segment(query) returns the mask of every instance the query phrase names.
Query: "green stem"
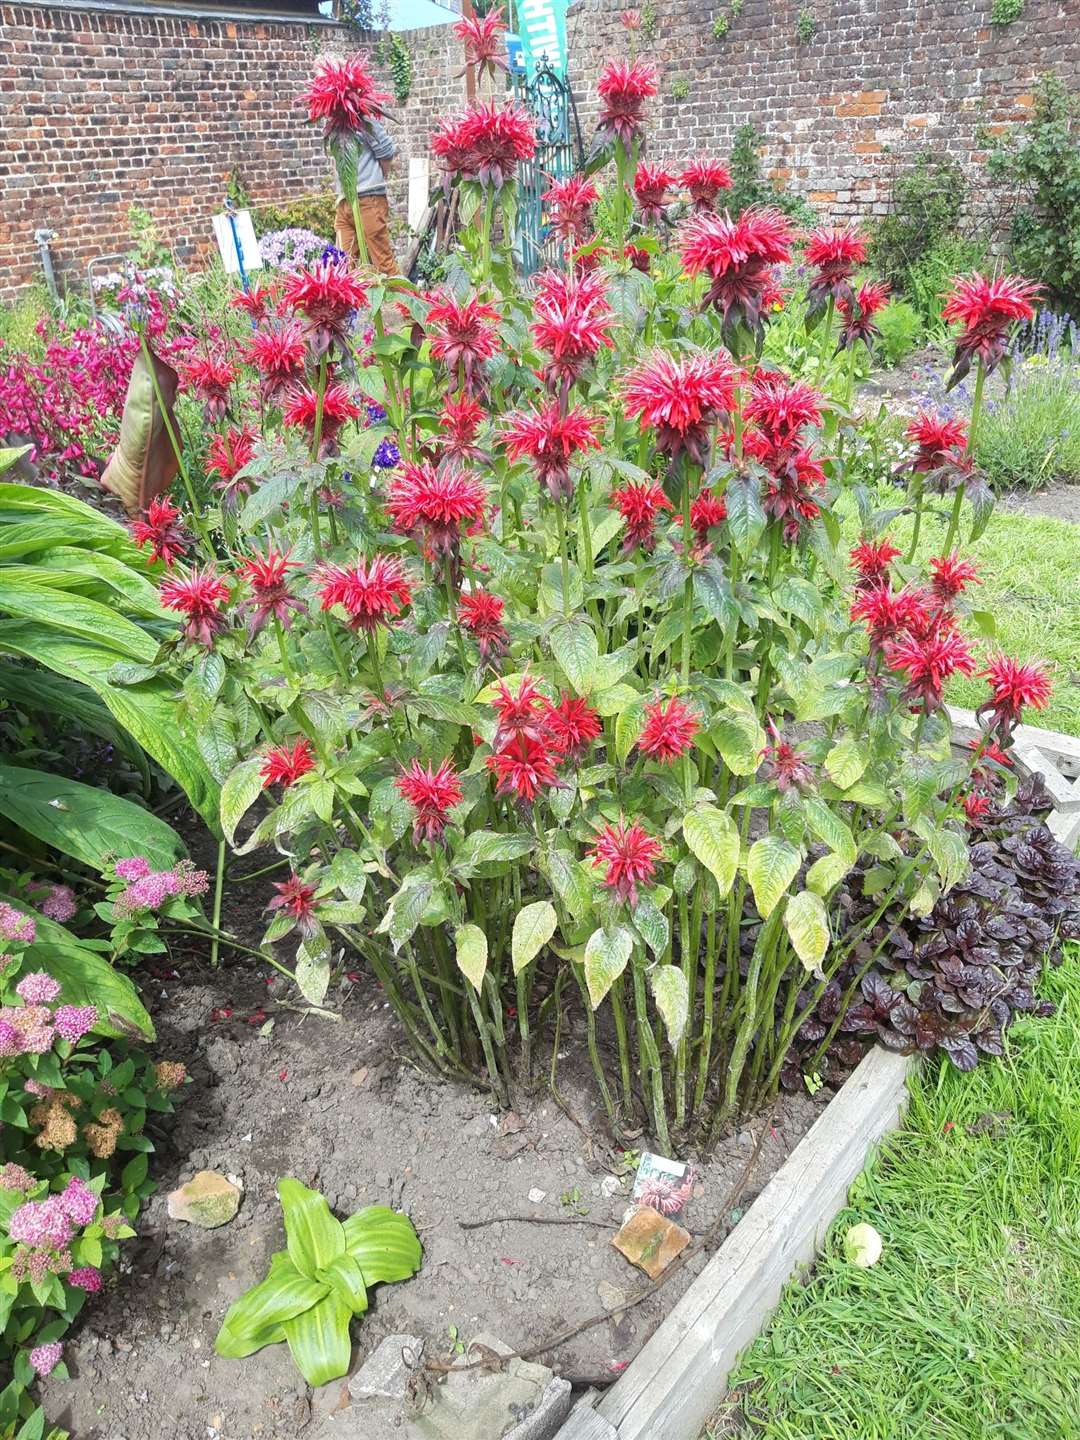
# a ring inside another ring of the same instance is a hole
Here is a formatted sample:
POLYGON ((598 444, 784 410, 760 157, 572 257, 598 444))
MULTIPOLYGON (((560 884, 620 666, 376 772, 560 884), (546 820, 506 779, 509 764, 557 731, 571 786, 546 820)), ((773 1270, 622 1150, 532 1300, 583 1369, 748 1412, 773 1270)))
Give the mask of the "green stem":
POLYGON ((682 514, 683 526, 684 560, 687 567, 687 576, 684 584, 683 603, 682 681, 683 692, 689 690, 691 663, 694 599, 691 563, 692 537, 690 488, 691 476, 691 466, 684 456, 683 463, 682 514))
POLYGON ((589 510, 589 486, 587 478, 584 474, 580 480, 578 488, 578 498, 582 544, 580 554, 581 563, 586 580, 591 580, 593 576, 593 556, 591 522, 589 510))
POLYGON ((663 1076, 657 1044, 648 1013, 643 968, 632 960, 633 984, 643 1087, 649 1098, 655 1136, 662 1154, 671 1154, 671 1148, 663 1087, 663 1076))
POLYGON ((620 1072, 624 1107, 628 1116, 632 1114, 633 1096, 631 1062, 623 981, 621 975, 612 987, 611 995, 619 1058, 620 1072))
POLYGON ((717 949, 716 911, 710 911, 707 922, 706 947, 702 1020, 702 1030, 698 1060, 697 1082, 694 1095, 693 1110, 696 1114, 703 1105, 712 1047, 717 949))
MULTIPOLYGON (((986 375, 985 368, 981 362, 978 365, 971 417, 965 451, 966 456, 973 459, 975 442, 982 410, 983 393, 986 375)), ((955 538, 959 528, 965 489, 963 482, 958 479, 956 495, 945 540, 943 552, 945 556, 951 555, 955 538)))
POLYGON ((615 1122, 615 1110, 604 1072, 597 1042, 595 1016, 582 969, 571 961, 570 966, 581 991, 586 1016, 587 1036, 587 1047, 594 1074, 609 1123, 614 1130, 615 1122))
MULTIPOLYGON (((219 931, 222 905, 225 861, 226 857, 226 842, 222 840, 218 843, 214 895, 212 913, 212 924, 215 932, 219 931)), ((216 933, 211 943, 210 962, 212 968, 217 968, 219 961, 219 940, 216 933)))
POLYGON ((558 499, 555 503, 560 548, 562 603, 564 614, 570 616, 569 564, 566 518, 564 511, 564 503, 558 499))

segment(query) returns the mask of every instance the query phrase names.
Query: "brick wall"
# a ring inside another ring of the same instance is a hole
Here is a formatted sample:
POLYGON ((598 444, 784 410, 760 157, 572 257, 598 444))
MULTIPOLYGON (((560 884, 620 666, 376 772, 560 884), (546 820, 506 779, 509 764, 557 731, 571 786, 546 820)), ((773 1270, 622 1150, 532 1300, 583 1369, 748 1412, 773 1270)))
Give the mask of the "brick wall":
MULTIPOLYGON (((297 102, 319 50, 356 48, 343 31, 334 26, 293 21, 201 19, 0 4, 0 300, 41 274, 33 232, 41 226, 55 230, 54 262, 61 281, 84 277, 89 258, 128 248, 127 210, 134 202, 151 212, 181 262, 191 262, 209 250, 211 214, 220 209, 229 173, 238 171, 256 204, 326 189, 331 174, 317 130, 305 124, 297 102)), ((404 217, 408 154, 424 154, 434 119, 462 98, 460 47, 445 26, 406 35, 414 60, 414 90, 392 126, 402 153, 392 194, 397 213, 404 217)))
MULTIPOLYGON (((1020 19, 1005 28, 989 25, 991 0, 747 0, 723 39, 714 39, 711 22, 727 1, 704 5, 695 0, 656 0, 657 26, 654 41, 638 46, 661 70, 661 94, 652 102, 649 146, 652 159, 675 162, 695 153, 727 157, 736 127, 750 119, 766 132, 766 164, 776 178, 836 217, 884 213, 893 172, 926 145, 947 151, 967 167, 980 159, 976 133, 982 125, 998 132, 1029 114, 1035 79, 1052 69, 1075 89, 1080 88, 1080 0, 1027 0, 1020 19), (819 31, 808 45, 796 42, 796 16, 805 5, 818 19, 819 31), (690 95, 679 101, 671 96, 672 83, 685 79, 690 95)), ((604 55, 626 53, 626 36, 617 22, 619 0, 577 0, 567 19, 571 74, 584 132, 595 123, 594 73, 604 55)))

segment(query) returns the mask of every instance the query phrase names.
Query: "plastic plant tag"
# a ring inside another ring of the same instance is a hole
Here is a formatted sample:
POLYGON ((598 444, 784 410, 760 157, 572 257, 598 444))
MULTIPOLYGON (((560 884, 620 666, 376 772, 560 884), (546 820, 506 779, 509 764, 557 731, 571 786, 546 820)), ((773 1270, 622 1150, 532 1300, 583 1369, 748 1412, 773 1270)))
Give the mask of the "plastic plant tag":
POLYGON ((632 1192, 634 1205, 651 1207, 671 1219, 682 1215, 692 1192, 695 1179, 694 1165, 644 1151, 641 1157, 632 1192))

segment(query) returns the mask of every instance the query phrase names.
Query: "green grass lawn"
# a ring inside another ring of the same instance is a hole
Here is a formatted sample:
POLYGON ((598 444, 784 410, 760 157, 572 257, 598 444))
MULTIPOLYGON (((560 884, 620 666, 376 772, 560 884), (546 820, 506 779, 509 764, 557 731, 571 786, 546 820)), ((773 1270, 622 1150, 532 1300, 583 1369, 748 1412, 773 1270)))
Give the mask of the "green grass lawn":
POLYGON ((1073 946, 1064 965, 1049 974, 1043 991, 1060 1007, 1053 1019, 1019 1022, 1009 1033, 1009 1056, 963 1076, 946 1063, 929 1067, 914 1080, 908 1120, 858 1180, 807 1286, 788 1286, 772 1324, 747 1355, 732 1382, 739 1395, 709 1435, 760 1440, 1075 1440, 1080 1434, 1080 947, 1073 946), (883 1258, 870 1270, 855 1269, 842 1258, 842 1237, 859 1220, 873 1224, 884 1238, 883 1258))

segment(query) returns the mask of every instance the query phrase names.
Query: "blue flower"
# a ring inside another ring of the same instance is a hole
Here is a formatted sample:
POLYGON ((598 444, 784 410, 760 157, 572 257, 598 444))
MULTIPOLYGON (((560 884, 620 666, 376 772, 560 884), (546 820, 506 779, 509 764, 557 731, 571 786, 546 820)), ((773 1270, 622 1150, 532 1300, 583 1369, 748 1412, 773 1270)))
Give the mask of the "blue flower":
POLYGON ((389 437, 383 439, 378 446, 372 458, 372 467, 379 469, 388 469, 395 468, 400 460, 400 449, 396 442, 389 437))
POLYGON ((323 249, 320 258, 323 263, 336 263, 347 258, 345 252, 331 244, 327 244, 323 249))
POLYGON ((387 413, 384 407, 370 399, 365 402, 369 426, 382 424, 386 419, 387 413))

